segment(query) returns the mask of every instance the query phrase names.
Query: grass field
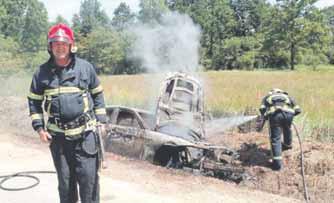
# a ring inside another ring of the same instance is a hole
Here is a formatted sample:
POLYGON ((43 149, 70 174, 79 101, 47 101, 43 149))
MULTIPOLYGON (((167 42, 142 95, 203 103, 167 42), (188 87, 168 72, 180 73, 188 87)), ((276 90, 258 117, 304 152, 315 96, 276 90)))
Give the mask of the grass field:
MULTIPOLYGON (((228 112, 242 112, 249 108, 254 109, 258 108, 262 98, 271 88, 276 87, 285 90, 296 99, 297 103, 301 106, 303 113, 295 119, 298 124, 303 123, 310 130, 309 134, 312 134, 315 129, 320 131, 320 133, 327 132, 328 135, 334 134, 331 125, 334 120, 334 68, 317 71, 245 71, 227 71, 199 73, 196 77, 199 77, 204 86, 206 109, 214 115, 218 116, 228 112)), ((143 108, 153 110, 156 102, 156 97, 159 91, 159 84, 165 75, 151 74, 143 75, 102 76, 100 78, 104 87, 107 104, 130 106, 143 108)), ((1 83, 2 87, 0 91, 0 96, 25 96, 28 92, 32 74, 19 73, 15 75, 0 76, 1 83)))
MULTIPOLYGON (((334 71, 326 69, 319 71, 250 71, 231 71, 209 72, 201 73, 196 77, 200 77, 204 85, 206 109, 214 115, 219 116, 227 112, 242 112, 248 109, 258 109, 263 96, 272 88, 276 87, 287 91, 297 102, 301 107, 303 112, 300 116, 296 117, 296 122, 303 125, 304 131, 317 137, 321 134, 321 138, 332 136, 332 129, 331 124, 334 120, 334 71)), ((119 104, 151 109, 157 95, 159 90, 159 85, 158 81, 162 79, 163 75, 136 75, 132 76, 103 76, 101 78, 105 91, 108 104, 119 104)))

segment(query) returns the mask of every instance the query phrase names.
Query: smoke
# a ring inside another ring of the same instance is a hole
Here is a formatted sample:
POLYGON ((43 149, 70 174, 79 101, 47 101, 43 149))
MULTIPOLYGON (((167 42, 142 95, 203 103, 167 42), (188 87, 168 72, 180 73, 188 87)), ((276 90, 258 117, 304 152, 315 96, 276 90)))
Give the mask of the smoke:
POLYGON ((129 56, 139 59, 142 63, 143 67, 150 73, 172 72, 176 71, 191 72, 195 72, 199 67, 199 52, 201 31, 199 26, 194 24, 191 18, 187 15, 176 12, 168 12, 163 15, 160 23, 155 25, 139 24, 130 30, 135 36, 136 40, 129 56))

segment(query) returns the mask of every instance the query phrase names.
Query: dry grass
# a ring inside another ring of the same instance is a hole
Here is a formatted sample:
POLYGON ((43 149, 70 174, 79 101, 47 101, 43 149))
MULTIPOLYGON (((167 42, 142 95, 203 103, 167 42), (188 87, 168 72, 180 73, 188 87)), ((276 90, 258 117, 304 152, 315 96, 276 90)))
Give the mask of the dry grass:
MULTIPOLYGON (((296 123, 302 125, 303 133, 310 135, 314 133, 314 128, 323 129, 330 128, 330 124, 333 120, 334 110, 334 85, 333 81, 334 71, 328 70, 326 71, 297 71, 293 72, 289 71, 230 71, 210 72, 200 73, 199 75, 204 85, 206 109, 214 115, 218 116, 228 112, 241 112, 248 108, 258 109, 262 98, 270 89, 275 87, 283 89, 289 92, 301 107, 303 112, 300 116, 296 117, 296 123)), ((107 76, 101 77, 105 90, 108 103, 134 106, 138 107, 153 108, 156 96, 159 90, 159 81, 164 77, 161 75, 135 75, 133 76, 107 76)))
MULTIPOLYGON (((301 107, 303 112, 300 116, 296 117, 296 123, 303 129, 303 133, 308 134, 312 134, 317 138, 328 138, 333 140, 334 135, 334 131, 330 124, 333 122, 334 108, 334 84, 332 81, 334 78, 334 71, 328 69, 316 72, 310 71, 232 71, 210 72, 200 73, 199 75, 204 85, 206 109, 214 115, 219 116, 226 112, 240 112, 248 108, 258 109, 262 98, 271 88, 276 87, 286 90, 293 96, 301 107)), ((144 108, 153 110, 159 90, 159 85, 165 75, 149 74, 144 75, 106 76, 100 77, 105 90, 106 100, 108 104, 117 104, 144 108)), ((31 75, 27 74, 18 74, 10 76, 0 76, 2 87, 0 90, 0 96, 26 96, 29 90, 31 75)))

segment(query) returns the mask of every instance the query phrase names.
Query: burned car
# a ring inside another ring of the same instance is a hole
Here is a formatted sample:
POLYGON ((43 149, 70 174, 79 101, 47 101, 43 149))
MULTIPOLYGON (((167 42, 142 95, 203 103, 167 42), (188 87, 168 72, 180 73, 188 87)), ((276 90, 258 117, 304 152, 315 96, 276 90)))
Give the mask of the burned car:
POLYGON ((202 86, 198 80, 191 76, 185 73, 181 73, 177 72, 171 74, 164 80, 160 86, 161 87, 156 110, 156 122, 155 124, 158 131, 166 131, 165 128, 169 131, 173 128, 176 134, 177 128, 181 125, 194 131, 199 138, 205 137, 205 117, 204 106, 203 91, 202 86))
POLYGON ((240 167, 239 156, 237 152, 224 146, 219 146, 206 142, 205 137, 205 120, 206 116, 204 110, 202 86, 196 79, 184 73, 174 73, 166 78, 162 83, 156 109, 154 113, 139 109, 119 106, 113 106, 107 107, 108 124, 107 127, 107 136, 105 142, 106 150, 111 152, 130 157, 146 160, 152 163, 168 167, 175 168, 186 169, 206 175, 213 176, 238 182, 245 178, 244 170, 240 167))
POLYGON ((167 133, 155 131, 155 115, 146 111, 138 109, 119 106, 111 106, 107 108, 108 121, 107 136, 105 142, 106 151, 111 152, 125 156, 148 161, 152 163, 168 167, 186 169, 199 172, 205 175, 215 176, 235 181, 241 181, 244 175, 243 170, 235 165, 238 161, 238 154, 234 151, 222 146, 216 146, 206 142, 199 137, 197 133, 183 126, 179 126, 177 134, 182 134, 186 135, 182 137, 173 135, 173 130, 167 133))

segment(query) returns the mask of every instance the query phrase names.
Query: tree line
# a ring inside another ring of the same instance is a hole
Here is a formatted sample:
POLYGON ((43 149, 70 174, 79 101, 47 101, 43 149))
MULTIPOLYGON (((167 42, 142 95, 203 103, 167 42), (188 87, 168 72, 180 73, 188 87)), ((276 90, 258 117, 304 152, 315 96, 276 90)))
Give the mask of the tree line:
POLYGON ((150 25, 159 24, 162 16, 167 12, 174 11, 187 14, 201 27, 202 33, 200 44, 200 63, 205 70, 262 69, 289 69, 294 70, 296 64, 304 64, 314 69, 320 64, 334 64, 334 6, 322 10, 314 6, 317 0, 277 0, 273 5, 265 0, 140 0, 139 12, 134 13, 126 3, 121 3, 115 10, 112 18, 109 18, 98 0, 82 0, 79 12, 73 15, 71 22, 67 22, 62 16, 58 16, 54 22, 48 22, 48 14, 44 4, 36 0, 0 0, 0 70, 15 69, 34 69, 48 57, 46 50, 46 34, 50 26, 60 22, 69 24, 74 30, 79 51, 79 55, 95 64, 101 72, 108 74, 133 74, 146 71, 140 60, 128 57, 127 54, 135 39, 128 28, 139 23, 144 23, 150 25))

